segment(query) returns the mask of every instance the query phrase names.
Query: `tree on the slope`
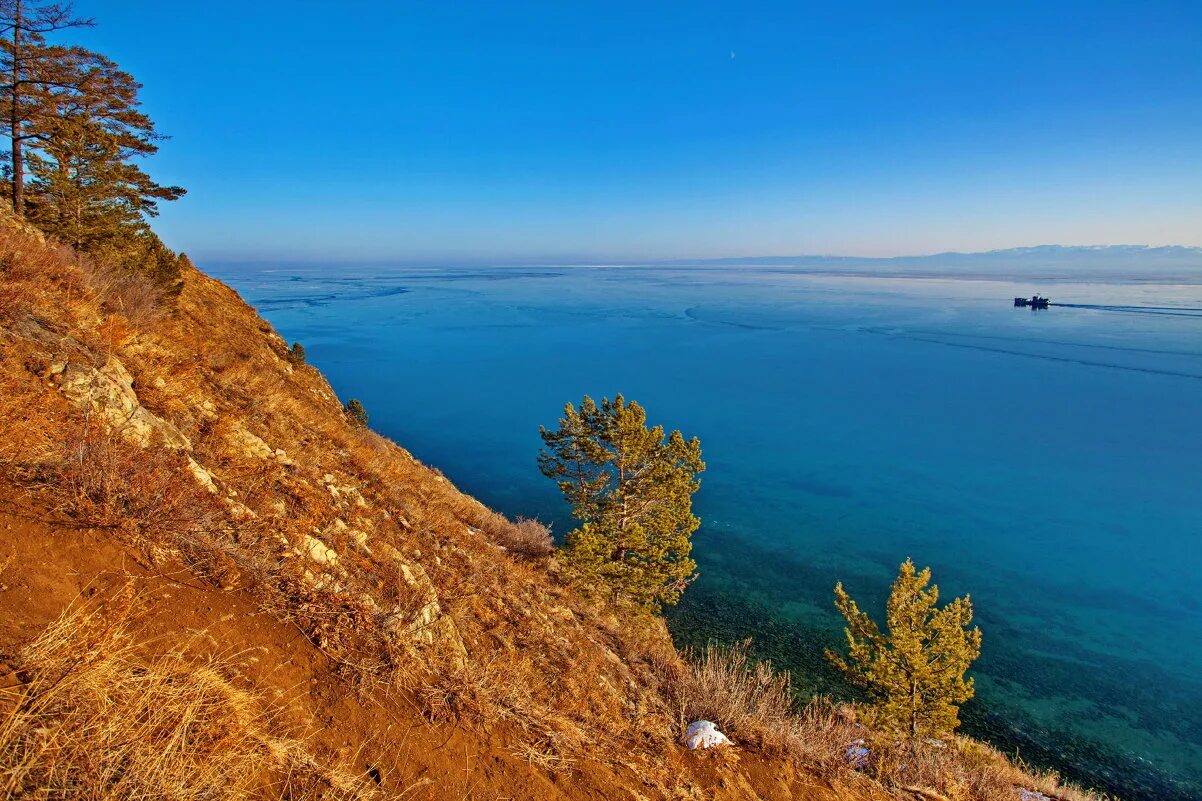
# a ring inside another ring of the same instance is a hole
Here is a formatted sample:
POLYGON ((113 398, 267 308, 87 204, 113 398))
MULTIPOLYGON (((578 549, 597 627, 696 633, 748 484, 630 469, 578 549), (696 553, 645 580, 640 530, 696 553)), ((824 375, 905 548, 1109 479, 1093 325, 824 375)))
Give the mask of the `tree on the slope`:
POLYGON ((368 413, 362 403, 359 399, 352 398, 344 407, 345 412, 356 427, 363 428, 367 426, 369 421, 368 413))
POLYGON ((173 253, 150 229, 147 220, 157 214, 159 202, 174 200, 185 194, 181 187, 158 185, 134 161, 156 153, 159 139, 152 120, 139 109, 138 83, 109 59, 83 48, 49 44, 46 37, 55 31, 91 25, 91 21, 76 17, 69 2, 31 5, 25 0, 0 0, 0 132, 10 139, 9 163, 0 170, 6 178, 3 189, 17 214, 25 216, 44 231, 109 266, 123 267, 148 275, 169 291, 178 291, 186 259, 173 253))
POLYGON ((184 194, 183 188, 158 184, 131 160, 155 154, 159 138, 152 120, 138 108, 138 83, 108 58, 80 48, 64 49, 59 59, 59 72, 69 82, 46 95, 44 112, 30 128, 39 134, 40 152, 29 154, 28 165, 32 178, 29 202, 31 219, 44 230, 77 249, 92 253, 119 251, 128 246, 133 238, 148 231, 146 218, 158 215, 158 202, 175 200, 184 194))
POLYGON ((695 576, 696 562, 690 558, 691 536, 701 523, 691 510, 691 497, 699 486, 698 474, 704 470, 699 439, 686 440, 678 430, 666 436, 663 426, 647 427, 644 408, 617 395, 613 401, 604 398, 599 405, 586 395, 578 410, 569 402, 556 430, 539 429, 546 448, 539 456, 540 471, 557 483, 581 524, 565 537, 564 561, 585 583, 602 583, 615 595, 650 609, 676 602, 695 576))
POLYGON ((938 587, 930 584, 930 568, 918 572, 910 559, 901 565, 887 604, 886 633, 847 595, 840 582, 835 589, 835 606, 847 621, 846 635, 849 653, 846 659, 828 650, 827 657, 852 683, 865 689, 873 703, 872 712, 880 725, 915 738, 922 736, 947 736, 959 726, 958 705, 974 696, 974 680, 964 675, 981 650, 981 629, 969 627, 973 614, 969 596, 961 597, 938 609, 938 587))
POLYGON ((69 78, 63 74, 61 60, 63 49, 50 46, 45 39, 47 34, 65 29, 90 26, 93 21, 76 17, 70 3, 55 3, 31 6, 24 0, 0 0, 0 68, 4 81, 0 86, 0 100, 3 132, 10 140, 8 175, 10 200, 15 214, 24 215, 25 199, 26 146, 41 135, 32 128, 46 112, 46 96, 53 90, 69 85, 69 78))

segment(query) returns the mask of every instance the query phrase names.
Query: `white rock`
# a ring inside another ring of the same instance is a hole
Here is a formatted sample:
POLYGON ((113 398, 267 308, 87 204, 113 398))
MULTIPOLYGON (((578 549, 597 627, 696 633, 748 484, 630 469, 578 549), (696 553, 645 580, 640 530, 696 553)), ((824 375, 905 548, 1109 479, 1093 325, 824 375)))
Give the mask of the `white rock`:
POLYGON ((304 550, 310 559, 319 564, 333 565, 338 563, 338 555, 336 551, 328 546, 319 539, 310 535, 305 535, 304 544, 304 550))
POLYGON ((227 436, 228 441, 236 448, 249 456, 262 459, 270 459, 274 457, 274 451, 265 441, 245 428, 241 422, 235 422, 231 427, 227 436))
POLYGON ((215 494, 219 492, 212 475, 209 471, 197 462, 190 456, 188 456, 188 468, 196 480, 209 492, 215 494))
POLYGON ((78 407, 99 412, 108 424, 129 442, 145 447, 158 438, 166 447, 178 450, 190 450, 192 444, 176 427, 143 408, 133 388, 133 379, 120 361, 111 357, 102 368, 98 369, 82 363, 67 362, 59 370, 56 364, 50 372, 64 396, 78 407))
POLYGON ((713 722, 706 720, 698 720, 688 726, 683 740, 687 748, 693 750, 730 745, 731 741, 721 732, 713 722))

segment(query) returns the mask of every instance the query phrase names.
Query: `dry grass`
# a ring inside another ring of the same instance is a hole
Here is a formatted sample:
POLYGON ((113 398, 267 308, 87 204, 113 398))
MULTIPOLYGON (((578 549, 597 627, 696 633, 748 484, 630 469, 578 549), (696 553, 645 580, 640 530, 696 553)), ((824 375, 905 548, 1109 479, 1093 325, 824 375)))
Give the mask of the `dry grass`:
POLYGON ((0 786, 5 797, 193 801, 221 801, 246 798, 349 799, 369 797, 364 781, 337 769, 317 765, 298 741, 274 733, 275 722, 254 693, 236 686, 227 677, 232 668, 216 658, 197 664, 172 653, 147 657, 135 639, 131 623, 134 605, 118 612, 89 605, 68 611, 37 638, 7 657, 18 682, 0 691, 0 786))
POLYGON ((505 724, 515 736, 510 751, 544 770, 556 772, 569 770, 577 759, 587 757, 600 761, 621 751, 621 720, 611 730, 593 729, 574 716, 570 705, 561 703, 563 697, 550 683, 546 674, 535 666, 530 656, 514 653, 500 653, 482 663, 446 663, 427 673, 416 694, 421 711, 432 723, 468 722, 489 727, 505 724))
POLYGON ((686 665, 664 665, 665 690, 672 702, 682 728, 694 719, 711 719, 738 744, 780 753, 821 776, 848 778, 855 768, 847 757, 849 746, 862 740, 870 750, 870 759, 857 770, 905 797, 939 801, 993 801, 1016 798, 1018 787, 1041 791, 1060 801, 1105 801, 1105 796, 1061 783, 1055 774, 1034 772, 987 745, 962 736, 944 742, 899 740, 878 734, 856 722, 855 709, 816 698, 800 708, 795 701, 788 673, 776 673, 769 662, 756 662, 749 656, 750 640, 728 648, 710 644, 701 654, 686 654, 686 665))
POLYGON ((711 644, 701 654, 685 653, 685 659, 690 663, 676 672, 668 686, 682 729, 692 720, 705 719, 715 722, 721 730, 740 741, 756 743, 762 747, 781 748, 786 747, 789 726, 796 717, 790 675, 786 672, 775 672, 770 662, 755 662, 749 656, 750 640, 728 649, 711 644))
POLYGON ((177 451, 154 446, 143 448, 125 441, 119 434, 85 420, 82 426, 66 439, 56 460, 51 463, 52 476, 49 481, 58 491, 61 510, 81 525, 108 528, 121 528, 149 541, 177 540, 215 526, 224 517, 224 507, 194 479, 189 470, 186 456, 177 451))
POLYGON ((137 271, 114 266, 77 254, 68 247, 47 241, 39 232, 16 221, 8 213, 0 213, 0 287, 0 320, 12 321, 28 315, 72 318, 77 316, 92 317, 103 314, 118 315, 135 327, 146 327, 162 317, 168 306, 166 293, 152 278, 137 271))
POLYGON ((1015 798, 1018 788, 1039 791, 1058 801, 1107 801, 1109 796, 1063 783, 1056 774, 1037 771, 1010 759, 992 747, 970 738, 957 736, 944 741, 932 740, 910 741, 879 737, 869 739, 872 756, 865 771, 885 785, 930 798, 964 799, 968 801, 990 801, 1015 798))
POLYGON ((73 265, 73 255, 69 249, 47 245, 38 233, 12 221, 11 217, 5 214, 0 218, 0 320, 11 321, 39 310, 52 297, 78 300, 87 292, 86 283, 82 274, 73 265))
POLYGON ((737 742, 786 756, 807 767, 826 775, 842 774, 851 770, 845 755, 849 744, 863 735, 850 708, 835 705, 824 699, 815 699, 801 708, 797 703, 788 672, 776 672, 770 662, 752 660, 749 640, 728 648, 711 644, 700 654, 686 653, 684 666, 667 671, 666 691, 672 701, 682 731, 689 722, 700 719, 712 720, 737 742))
POLYGON ((161 286, 145 274, 126 268, 109 265, 83 256, 77 258, 79 269, 91 291, 101 300, 103 310, 112 315, 123 318, 135 327, 146 328, 161 318, 167 309, 167 294, 161 286))
POLYGON ((27 374, 17 357, 0 343, 0 418, 4 424, 3 434, 0 438, 0 474, 11 479, 53 459, 61 450, 55 434, 58 420, 54 406, 63 402, 60 396, 33 380, 22 380, 23 374, 27 374))
POLYGON ((548 556, 555 550, 550 528, 537 520, 520 517, 514 522, 504 521, 503 525, 498 526, 493 533, 495 540, 510 552, 525 557, 536 558, 548 556))

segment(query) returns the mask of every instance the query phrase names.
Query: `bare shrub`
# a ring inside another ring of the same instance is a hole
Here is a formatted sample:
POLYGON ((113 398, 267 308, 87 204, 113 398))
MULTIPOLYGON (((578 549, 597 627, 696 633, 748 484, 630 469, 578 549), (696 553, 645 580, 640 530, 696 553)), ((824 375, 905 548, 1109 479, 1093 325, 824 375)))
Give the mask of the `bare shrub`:
POLYGON ((77 259, 80 270, 90 288, 101 302, 104 309, 110 313, 124 317, 136 327, 144 327, 161 318, 165 310, 166 293, 162 286, 150 276, 141 271, 113 265, 82 256, 77 259))
POLYGON ((535 558, 549 556, 555 549, 549 526, 537 520, 520 517, 514 522, 473 500, 461 496, 450 500, 449 508, 445 510, 453 518, 457 518, 482 532, 489 539, 517 556, 535 558))
POLYGON ((83 525, 106 528, 120 528, 148 538, 177 538, 194 532, 218 519, 223 510, 219 502, 196 482, 185 454, 162 447, 137 447, 100 425, 85 423, 79 431, 65 443, 57 461, 53 465, 53 485, 59 492, 61 510, 83 525))
POLYGON ((510 552, 529 557, 542 557, 552 554, 554 547, 550 527, 535 519, 519 517, 513 524, 505 520, 505 525, 498 526, 494 534, 500 544, 507 548, 510 552))
POLYGON ((129 608, 115 618, 111 611, 85 607, 69 610, 38 637, 7 658, 13 665, 20 683, 0 690, 0 789, 5 797, 93 798, 123 800, 157 799, 222 801, 246 798, 368 798, 366 783, 339 770, 321 766, 307 754, 300 742, 273 733, 277 723, 252 692, 238 688, 227 677, 234 667, 214 658, 196 664, 176 653, 145 658, 131 632, 129 608))

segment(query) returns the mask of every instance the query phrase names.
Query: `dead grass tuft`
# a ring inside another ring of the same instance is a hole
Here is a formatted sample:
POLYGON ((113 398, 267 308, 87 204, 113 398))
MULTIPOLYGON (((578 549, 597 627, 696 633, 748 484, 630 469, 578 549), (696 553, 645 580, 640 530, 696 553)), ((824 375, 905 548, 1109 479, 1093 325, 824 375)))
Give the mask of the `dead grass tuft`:
POLYGON ((0 784, 6 797, 53 798, 100 798, 127 801, 158 799, 221 801, 246 798, 351 799, 370 797, 363 780, 313 761, 299 742, 273 733, 275 721, 252 692, 237 687, 226 677, 233 669, 218 658, 195 664, 174 653, 148 657, 136 641, 132 621, 137 605, 128 605, 117 614, 91 605, 70 610, 31 642, 7 657, 19 682, 0 691, 0 784))
POLYGON ((549 556, 554 550, 553 540, 549 526, 537 520, 519 517, 515 522, 504 521, 492 533, 497 542, 510 552, 522 556, 534 558, 549 556))
POLYGON ((110 265, 81 255, 77 261, 80 271, 91 290, 101 300, 103 311, 126 318, 136 328, 146 328, 161 318, 167 309, 167 294, 159 283, 144 273, 128 268, 110 265))
POLYGON ((686 665, 670 672, 667 687, 682 730, 691 720, 706 719, 715 722, 721 730, 740 741, 775 749, 787 748, 792 724, 796 719, 790 674, 775 672, 770 662, 756 662, 749 657, 750 639, 729 648, 711 644, 699 654, 685 653, 686 665))

